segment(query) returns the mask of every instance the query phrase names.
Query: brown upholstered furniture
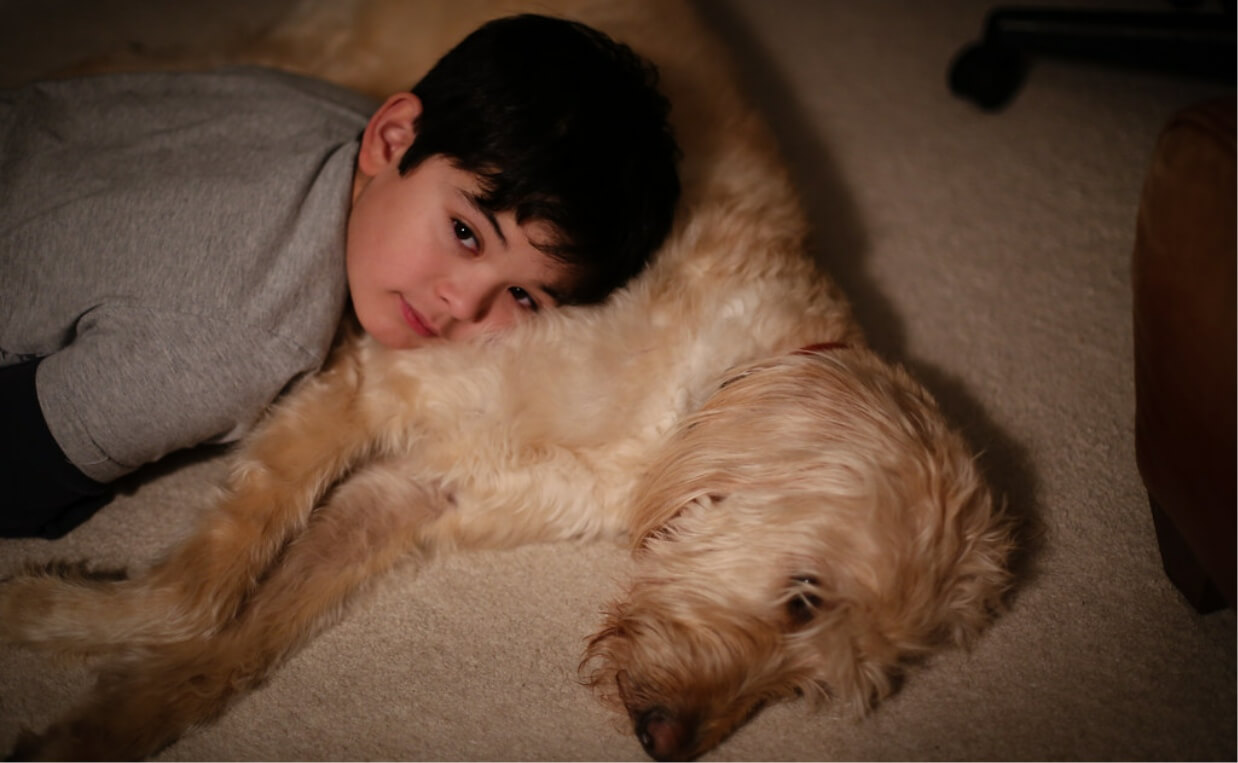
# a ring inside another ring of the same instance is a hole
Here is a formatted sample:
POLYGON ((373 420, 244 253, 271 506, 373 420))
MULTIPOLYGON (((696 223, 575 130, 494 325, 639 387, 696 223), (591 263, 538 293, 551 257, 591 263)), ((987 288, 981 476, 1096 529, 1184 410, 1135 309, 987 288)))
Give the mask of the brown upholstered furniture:
POLYGON ((1151 506, 1166 572, 1186 597, 1201 612, 1235 604, 1236 451, 1235 446, 1236 357, 1235 264, 1235 100, 1227 99, 1194 106, 1176 115, 1165 128, 1156 147, 1141 198, 1133 263, 1137 459, 1151 506))

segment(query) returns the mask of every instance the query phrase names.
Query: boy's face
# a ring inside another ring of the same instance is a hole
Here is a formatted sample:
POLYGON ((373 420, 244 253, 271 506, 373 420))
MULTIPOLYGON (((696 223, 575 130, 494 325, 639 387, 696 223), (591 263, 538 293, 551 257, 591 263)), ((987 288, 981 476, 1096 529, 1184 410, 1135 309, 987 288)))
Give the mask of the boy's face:
POLYGON ((383 345, 393 349, 409 349, 444 340, 460 340, 500 330, 543 310, 555 307, 565 279, 562 266, 533 244, 552 241, 552 229, 537 221, 520 227, 511 211, 493 215, 475 203, 481 188, 476 176, 455 167, 441 155, 428 158, 403 177, 397 164, 414 137, 412 123, 421 105, 411 93, 393 95, 372 118, 362 139, 347 232, 347 275, 354 309, 363 328, 383 345))

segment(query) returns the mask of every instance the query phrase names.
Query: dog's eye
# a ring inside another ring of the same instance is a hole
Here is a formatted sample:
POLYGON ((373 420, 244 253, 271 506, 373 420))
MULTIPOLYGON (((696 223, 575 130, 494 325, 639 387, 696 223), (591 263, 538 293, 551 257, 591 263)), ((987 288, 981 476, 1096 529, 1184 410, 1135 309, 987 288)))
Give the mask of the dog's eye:
POLYGON ((785 608, 787 619, 792 627, 803 627, 811 622, 823 605, 823 599, 816 591, 820 583, 814 576, 803 575, 792 578, 792 593, 785 603, 785 608))

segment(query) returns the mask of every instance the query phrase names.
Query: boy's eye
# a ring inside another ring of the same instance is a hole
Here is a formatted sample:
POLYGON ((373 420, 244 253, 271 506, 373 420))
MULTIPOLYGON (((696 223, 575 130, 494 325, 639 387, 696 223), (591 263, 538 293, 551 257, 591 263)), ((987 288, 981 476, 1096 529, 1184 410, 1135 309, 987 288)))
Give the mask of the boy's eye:
POLYGON ((509 291, 519 304, 523 307, 533 312, 537 312, 540 308, 538 304, 528 292, 519 287, 510 287, 509 291))
POLYGON ((477 238, 469 226, 457 219, 452 218, 453 234, 464 246, 472 251, 477 251, 479 248, 479 243, 477 238))

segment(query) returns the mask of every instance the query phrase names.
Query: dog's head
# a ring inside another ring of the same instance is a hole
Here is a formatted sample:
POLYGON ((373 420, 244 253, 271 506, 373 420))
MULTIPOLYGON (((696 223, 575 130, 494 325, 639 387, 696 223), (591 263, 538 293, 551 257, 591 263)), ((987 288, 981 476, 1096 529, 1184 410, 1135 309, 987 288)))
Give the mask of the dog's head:
POLYGON ((890 691, 908 662, 942 644, 964 642, 987 622, 1008 584, 1006 562, 1012 543, 1009 523, 1000 515, 962 440, 948 428, 928 394, 905 373, 864 350, 843 348, 773 359, 735 370, 701 410, 682 425, 643 487, 636 506, 637 572, 626 597, 610 606, 603 629, 591 639, 581 670, 586 681, 629 714, 645 750, 657 759, 690 759, 713 747, 766 703, 800 695, 836 701, 862 713, 890 691))

